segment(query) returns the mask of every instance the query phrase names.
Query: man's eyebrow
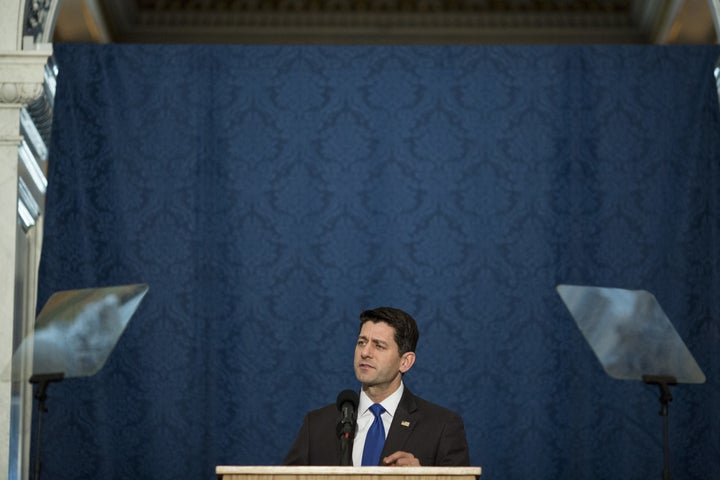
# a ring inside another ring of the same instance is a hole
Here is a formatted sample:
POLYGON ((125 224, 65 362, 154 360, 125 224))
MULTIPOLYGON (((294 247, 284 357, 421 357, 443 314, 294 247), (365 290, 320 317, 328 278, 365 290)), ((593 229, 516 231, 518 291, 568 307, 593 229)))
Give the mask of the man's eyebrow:
POLYGON ((376 344, 378 344, 386 346, 388 345, 388 342, 384 340, 380 339, 371 339, 366 336, 362 335, 358 335, 358 340, 370 341, 376 344))

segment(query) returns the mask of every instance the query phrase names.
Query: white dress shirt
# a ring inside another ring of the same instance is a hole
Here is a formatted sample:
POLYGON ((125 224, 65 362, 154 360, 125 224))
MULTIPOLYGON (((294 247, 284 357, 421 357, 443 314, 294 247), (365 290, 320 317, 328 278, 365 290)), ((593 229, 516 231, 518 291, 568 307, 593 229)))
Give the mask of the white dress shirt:
MULTIPOLYGON (((374 420, 374 414, 368 409, 374 402, 361 390, 359 400, 356 432, 353 444, 352 458, 354 466, 361 466, 364 446, 367 433, 374 420)), ((385 410, 381 416, 383 422, 386 438, 394 416, 404 390, 404 386, 401 381, 400 387, 388 397, 380 403, 385 410)))

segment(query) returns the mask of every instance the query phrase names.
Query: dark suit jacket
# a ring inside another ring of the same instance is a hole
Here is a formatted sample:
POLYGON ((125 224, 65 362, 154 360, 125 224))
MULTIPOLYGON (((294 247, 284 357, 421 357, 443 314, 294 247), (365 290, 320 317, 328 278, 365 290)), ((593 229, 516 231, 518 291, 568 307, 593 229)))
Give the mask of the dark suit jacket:
MULTIPOLYGON (((456 413, 415 396, 406 387, 400 401, 387 436, 380 462, 382 458, 397 451, 405 451, 414 454, 423 466, 469 466, 469 453, 464 425, 461 417, 456 413)), ((284 465, 308 465, 329 466, 340 465, 341 445, 335 428, 340 420, 340 413, 334 403, 310 412, 305 417, 297 438, 283 461, 284 465)))

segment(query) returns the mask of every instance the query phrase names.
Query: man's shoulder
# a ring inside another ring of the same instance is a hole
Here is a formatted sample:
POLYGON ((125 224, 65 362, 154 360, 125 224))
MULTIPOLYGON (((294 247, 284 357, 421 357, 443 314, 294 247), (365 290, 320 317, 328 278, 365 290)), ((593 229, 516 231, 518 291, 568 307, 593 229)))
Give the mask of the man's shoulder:
POLYGON ((336 404, 329 404, 324 406, 311 410, 307 413, 307 416, 317 418, 315 417, 337 416, 339 413, 336 404))
POLYGON ((443 417, 460 417, 460 414, 451 409, 418 396, 406 389, 405 395, 407 395, 406 404, 409 410, 417 409, 417 410, 434 416, 443 417))

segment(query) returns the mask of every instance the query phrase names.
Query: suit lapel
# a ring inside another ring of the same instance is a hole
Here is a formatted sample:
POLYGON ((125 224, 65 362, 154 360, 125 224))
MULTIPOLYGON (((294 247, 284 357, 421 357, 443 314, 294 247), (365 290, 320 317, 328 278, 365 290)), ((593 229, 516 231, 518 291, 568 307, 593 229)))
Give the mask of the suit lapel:
POLYGON ((383 448, 381 458, 397 451, 402 450, 408 438, 414 430, 417 418, 416 412, 417 408, 414 396, 406 387, 404 391, 395 414, 383 448))

